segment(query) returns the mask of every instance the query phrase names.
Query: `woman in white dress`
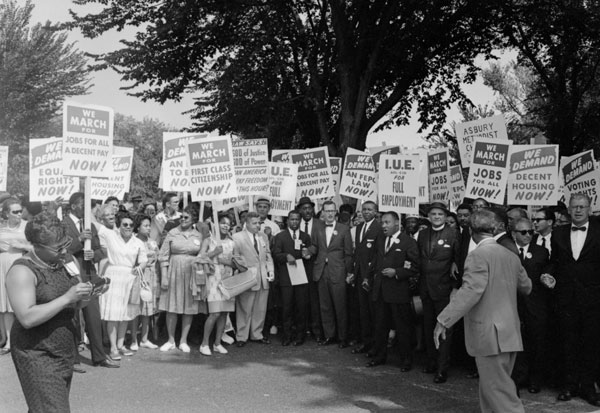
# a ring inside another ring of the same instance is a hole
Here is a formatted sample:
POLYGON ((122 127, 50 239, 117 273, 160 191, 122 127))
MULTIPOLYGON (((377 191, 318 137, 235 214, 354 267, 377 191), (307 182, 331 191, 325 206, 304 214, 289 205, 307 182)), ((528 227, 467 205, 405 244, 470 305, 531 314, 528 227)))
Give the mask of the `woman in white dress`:
POLYGON ((219 219, 220 244, 212 237, 204 240, 202 247, 201 253, 211 259, 214 265, 214 274, 208 274, 207 281, 208 296, 207 298, 209 315, 205 323, 204 328, 203 340, 199 350, 201 354, 208 356, 213 355, 209 346, 209 340, 212 332, 216 325, 215 341, 213 350, 225 355, 227 351, 221 343, 221 338, 223 335, 228 313, 235 311, 235 298, 227 300, 221 293, 218 287, 221 280, 232 276, 233 272, 232 264, 233 250, 234 242, 230 235, 231 225, 231 218, 227 215, 222 215, 219 219))
POLYGON ((130 355, 134 354, 123 346, 128 322, 140 314, 140 304, 129 304, 131 290, 136 276, 144 271, 147 263, 147 253, 143 242, 133 235, 134 221, 129 213, 118 214, 116 221, 118 232, 104 228, 103 235, 106 241, 108 265, 103 275, 111 279, 110 286, 107 292, 100 297, 100 307, 101 319, 107 322, 107 327, 111 350, 110 357, 115 360, 120 360, 122 355, 130 355))
POLYGON ((15 198, 10 198, 3 201, 1 214, 3 219, 0 223, 0 338, 5 340, 4 347, 0 349, 0 356, 10 352, 10 332, 14 319, 13 310, 9 302, 5 285, 6 275, 15 260, 21 257, 25 252, 30 251, 32 247, 25 237, 25 227, 27 223, 22 217, 23 210, 21 202, 15 198))

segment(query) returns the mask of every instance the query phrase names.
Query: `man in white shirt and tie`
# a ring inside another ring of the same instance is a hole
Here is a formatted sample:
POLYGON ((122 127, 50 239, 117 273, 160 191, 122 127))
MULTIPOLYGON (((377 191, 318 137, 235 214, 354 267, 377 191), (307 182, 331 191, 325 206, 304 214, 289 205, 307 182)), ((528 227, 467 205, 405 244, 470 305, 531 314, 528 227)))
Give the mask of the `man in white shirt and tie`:
POLYGON ((555 221, 554 215, 549 208, 544 207, 535 212, 534 216, 532 219, 533 225, 536 232, 532 242, 547 249, 551 255, 551 245, 552 229, 555 221))

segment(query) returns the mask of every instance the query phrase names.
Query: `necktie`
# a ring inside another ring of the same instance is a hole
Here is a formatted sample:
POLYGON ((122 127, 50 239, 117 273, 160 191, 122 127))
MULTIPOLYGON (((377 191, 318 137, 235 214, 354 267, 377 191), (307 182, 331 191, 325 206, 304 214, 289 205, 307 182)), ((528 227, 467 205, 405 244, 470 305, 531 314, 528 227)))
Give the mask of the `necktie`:
POLYGON ((544 237, 541 237, 541 243, 540 245, 545 248, 546 240, 544 237))
POLYGON ((386 254, 389 250, 391 243, 391 237, 387 237, 387 238, 385 249, 386 254))
POLYGON ((257 244, 256 234, 253 234, 254 242, 254 249, 256 250, 257 254, 259 254, 258 243, 257 244))
POLYGON ((332 227, 335 225, 333 224, 326 224, 326 227, 332 227))
POLYGON ((366 233, 366 230, 367 226, 366 221, 363 225, 363 226, 360 239, 361 243, 363 241, 366 233))
POLYGON ((293 231, 293 239, 296 240, 297 239, 296 232, 297 231, 293 231))
POLYGON ((304 232, 308 234, 309 235, 310 235, 309 232, 309 225, 308 221, 305 221, 305 230, 304 232))
POLYGON ((83 231, 83 224, 82 220, 79 220, 78 225, 79 223, 79 232, 82 233, 83 231))
POLYGON ((573 231, 586 231, 586 227, 584 226, 580 227, 572 226, 571 229, 573 231))
POLYGON ((523 260, 525 259, 524 254, 524 250, 523 248, 519 248, 520 254, 521 259, 523 260))

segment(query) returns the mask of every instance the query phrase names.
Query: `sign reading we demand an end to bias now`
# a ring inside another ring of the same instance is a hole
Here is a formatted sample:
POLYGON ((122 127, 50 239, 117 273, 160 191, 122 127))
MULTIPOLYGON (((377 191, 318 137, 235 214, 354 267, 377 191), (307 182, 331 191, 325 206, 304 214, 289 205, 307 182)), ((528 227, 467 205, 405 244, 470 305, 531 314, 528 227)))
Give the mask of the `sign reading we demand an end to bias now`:
POLYGON ((222 200, 232 198, 238 196, 234 166, 231 138, 226 136, 212 137, 190 140, 186 144, 186 159, 189 172, 190 188, 193 201, 203 201, 222 200))
POLYGON ((30 200, 35 202, 52 201, 59 197, 67 199, 75 192, 79 190, 79 178, 70 176, 64 176, 62 173, 62 158, 63 138, 57 137, 41 139, 30 139, 29 144, 29 196, 30 200))
POLYGON ((476 139, 473 148, 473 160, 470 168, 465 197, 473 199, 479 198, 483 198, 491 203, 500 204, 504 204, 504 199, 506 188, 508 171, 507 167, 509 154, 512 142, 508 141, 481 139, 476 139))
POLYGON ((91 105, 84 105, 67 101, 63 106, 62 168, 62 174, 69 176, 92 177, 110 177, 113 172, 112 168, 114 113, 111 108, 91 105))

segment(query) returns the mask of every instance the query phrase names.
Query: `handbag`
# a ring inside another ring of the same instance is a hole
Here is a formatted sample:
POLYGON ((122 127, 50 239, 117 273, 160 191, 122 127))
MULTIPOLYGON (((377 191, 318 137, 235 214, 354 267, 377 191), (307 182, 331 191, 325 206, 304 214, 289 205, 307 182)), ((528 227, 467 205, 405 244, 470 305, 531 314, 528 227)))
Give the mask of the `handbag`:
POLYGON ((238 274, 234 276, 224 279, 218 284, 218 288, 224 298, 228 300, 254 287, 258 284, 257 275, 257 268, 250 268, 246 271, 238 274))
POLYGON ((146 302, 151 302, 153 298, 152 290, 151 290, 150 286, 147 281, 140 277, 140 297, 141 301, 146 302))
POLYGON ((138 265, 138 260, 137 256, 139 255, 139 250, 136 256, 136 260, 133 268, 136 269, 137 274, 134 279, 131 289, 129 299, 129 304, 138 305, 140 304, 140 293, 141 287, 142 273, 138 265))

